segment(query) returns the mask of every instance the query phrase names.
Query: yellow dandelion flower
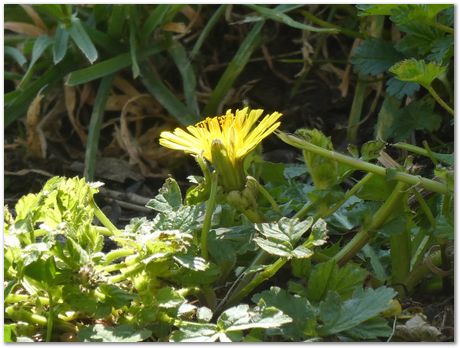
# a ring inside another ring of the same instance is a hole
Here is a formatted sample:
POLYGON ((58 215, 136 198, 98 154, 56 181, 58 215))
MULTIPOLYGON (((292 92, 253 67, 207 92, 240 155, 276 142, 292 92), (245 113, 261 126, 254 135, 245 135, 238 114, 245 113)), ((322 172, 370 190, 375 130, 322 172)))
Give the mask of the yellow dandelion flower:
MULTIPOLYGON (((160 136, 160 145, 177 150, 181 150, 191 154, 201 155, 214 165, 220 175, 225 175, 224 171, 231 167, 236 171, 242 172, 241 163, 245 156, 255 149, 258 144, 266 137, 272 133, 279 127, 280 123, 278 120, 283 114, 277 112, 267 115, 258 123, 256 123, 265 111, 261 109, 258 109, 249 111, 247 107, 241 110, 236 110, 235 114, 230 110, 227 111, 225 115, 209 118, 209 117, 193 126, 189 126, 185 129, 177 128, 172 132, 162 132, 160 136), (222 158, 215 158, 224 156, 228 166, 220 166, 222 158)), ((240 186, 242 181, 238 179, 229 186, 240 186)), ((238 176, 242 176, 241 172, 238 176)))

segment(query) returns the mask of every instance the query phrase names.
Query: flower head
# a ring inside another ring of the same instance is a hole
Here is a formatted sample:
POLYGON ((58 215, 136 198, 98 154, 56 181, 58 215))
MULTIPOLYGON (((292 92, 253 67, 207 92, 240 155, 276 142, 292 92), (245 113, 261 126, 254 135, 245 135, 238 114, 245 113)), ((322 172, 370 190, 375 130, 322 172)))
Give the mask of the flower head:
POLYGON ((276 112, 265 116, 261 121, 257 123, 264 111, 260 109, 249 111, 247 107, 234 113, 229 109, 225 115, 207 118, 193 126, 189 126, 185 129, 177 128, 172 132, 162 132, 159 141, 162 146, 192 154, 199 155, 205 158, 214 165, 222 180, 222 184, 229 190, 240 189, 244 181, 244 175, 241 161, 266 137, 276 130, 280 124, 278 120, 283 114, 276 112))
POLYGON ((225 115, 209 118, 209 117, 193 126, 189 126, 184 130, 180 128, 176 128, 173 132, 162 132, 160 136, 160 144, 171 149, 180 150, 193 154, 201 155, 213 164, 211 149, 213 140, 220 140, 224 147, 231 162, 234 163, 243 158, 250 152, 266 137, 279 127, 280 123, 278 120, 283 114, 276 112, 266 116, 257 124, 256 123, 264 111, 260 109, 248 111, 247 107, 241 110, 237 110, 234 115, 230 109, 225 115))

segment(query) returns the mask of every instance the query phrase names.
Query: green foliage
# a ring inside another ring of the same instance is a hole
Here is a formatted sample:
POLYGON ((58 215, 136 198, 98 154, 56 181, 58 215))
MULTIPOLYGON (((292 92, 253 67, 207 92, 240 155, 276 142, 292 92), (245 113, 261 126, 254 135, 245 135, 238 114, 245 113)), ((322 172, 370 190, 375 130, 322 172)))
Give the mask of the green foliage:
POLYGON ((349 263, 345 267, 339 268, 333 260, 327 262, 316 265, 312 270, 308 282, 308 286, 306 295, 309 300, 314 302, 318 302, 323 299, 329 291, 335 291, 344 299, 350 298, 354 290, 362 284, 368 272, 353 264, 349 263))
POLYGON ((384 140, 392 139, 396 141, 403 141, 409 138, 414 131, 419 130, 430 132, 436 131, 441 126, 441 117, 434 111, 435 105, 434 100, 428 96, 415 101, 404 107, 400 107, 400 102, 394 98, 386 97, 379 114, 379 120, 376 126, 376 134, 377 138, 384 140))
POLYGON ((131 325, 127 324, 121 325, 114 327, 108 327, 101 324, 95 324, 94 326, 88 327, 83 328, 78 334, 79 339, 83 342, 118 342, 122 343, 134 342, 138 342, 142 341, 151 336, 152 332, 146 329, 137 330, 131 325))
MULTIPOLYGON (((374 318, 380 313, 389 308, 391 299, 397 294, 392 288, 381 287, 375 290, 369 288, 364 290, 359 288, 354 292, 352 298, 343 302, 337 293, 331 291, 327 295, 324 301, 319 304, 319 315, 324 325, 319 329, 319 333, 325 335, 337 334, 355 328, 359 325, 364 323, 369 320, 374 318)), ((375 333, 371 331, 366 334, 375 338, 381 333, 381 325, 377 325, 377 329, 375 333)), ((389 326, 385 333, 386 336, 391 332, 389 326)))
POLYGON ((217 341, 224 342, 237 342, 242 340, 243 336, 243 330, 259 328, 267 329, 281 326, 292 321, 292 319, 276 308, 261 303, 252 310, 248 305, 243 304, 228 309, 221 314, 217 320, 217 324, 195 323, 181 321, 177 325, 180 329, 172 334, 170 340, 173 342, 213 342, 217 341))
POLYGON ((392 66, 403 58, 403 55, 395 49, 394 45, 390 42, 376 39, 367 39, 354 50, 351 60, 352 64, 354 65, 357 72, 364 75, 371 75, 375 76, 385 72, 392 66))
POLYGON ((262 234, 264 238, 257 237, 253 239, 257 244, 260 247, 269 253, 275 255, 288 258, 306 258, 311 257, 314 253, 308 248, 325 243, 325 235, 311 233, 307 244, 298 246, 296 247, 297 242, 308 229, 312 226, 313 222, 311 218, 305 220, 300 222, 296 219, 283 218, 276 223, 272 223, 256 224, 256 230, 262 234))
POLYGON ((446 72, 446 67, 441 66, 433 62, 427 63, 421 60, 409 59, 411 60, 404 60, 396 64, 389 69, 390 72, 394 73, 399 80, 417 83, 427 88, 432 84, 433 80, 439 77, 446 72))

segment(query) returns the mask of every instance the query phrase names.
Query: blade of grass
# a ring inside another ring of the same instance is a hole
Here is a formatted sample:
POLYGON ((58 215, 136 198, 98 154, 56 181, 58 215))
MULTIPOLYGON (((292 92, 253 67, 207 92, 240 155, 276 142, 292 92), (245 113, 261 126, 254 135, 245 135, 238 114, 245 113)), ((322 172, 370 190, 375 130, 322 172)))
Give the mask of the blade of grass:
MULTIPOLYGON (((118 71, 131 65, 131 58, 130 53, 124 53, 117 56, 83 69, 72 72, 67 79, 66 84, 73 86, 81 84, 100 78, 118 71)), ((164 47, 158 45, 149 48, 138 53, 139 60, 141 61, 152 55, 156 54, 164 50, 164 47)))
POLYGON ((33 68, 38 59, 42 56, 45 51, 52 43, 52 39, 45 35, 43 36, 39 36, 35 41, 32 50, 32 56, 27 70, 23 78, 17 88, 23 87, 29 82, 32 77, 33 73, 33 68))
POLYGON ((61 23, 57 27, 54 39, 53 50, 53 60, 54 64, 56 64, 60 62, 64 57, 67 51, 68 47, 69 32, 67 30, 61 23))
POLYGON ((22 67, 27 63, 27 59, 25 57, 22 53, 22 52, 17 49, 17 48, 9 46, 4 46, 4 55, 7 56, 7 55, 13 58, 16 63, 22 67))
POLYGON ((355 90, 354 96, 348 119, 347 136, 347 141, 350 143, 354 143, 356 142, 359 125, 360 123, 365 94, 366 89, 367 85, 367 81, 359 79, 356 85, 355 90))
POLYGON ((302 23, 296 21, 287 15, 281 12, 278 8, 272 9, 264 6, 258 5, 247 4, 246 6, 257 12, 261 15, 266 19, 270 19, 275 21, 280 22, 290 27, 302 30, 313 31, 311 32, 330 33, 332 34, 340 32, 335 28, 319 28, 315 27, 302 23))
POLYGON ((101 127, 106 104, 112 84, 114 78, 114 74, 103 77, 98 88, 98 89, 91 116, 85 154, 85 164, 84 175, 87 181, 94 181, 95 166, 101 127))
POLYGON ((303 16, 308 19, 312 22, 323 27, 328 28, 333 28, 337 30, 341 33, 350 37, 363 39, 367 36, 365 33, 361 33, 344 27, 341 27, 337 25, 327 21, 325 21, 317 17, 308 11, 304 10, 303 10, 301 11, 300 11, 303 16))
POLYGON ((188 57, 185 48, 177 41, 167 50, 173 59, 180 73, 182 78, 184 94, 187 107, 191 111, 199 118, 199 109, 196 94, 196 78, 194 70, 192 65, 188 57))
POLYGON ((107 30, 108 34, 114 38, 118 38, 121 36, 123 29, 126 16, 126 5, 121 5, 115 4, 113 5, 112 6, 112 12, 110 17, 108 21, 108 28, 107 30))
MULTIPOLYGON (((39 78, 28 85, 26 89, 19 91, 17 90, 13 92, 9 98, 12 103, 4 108, 4 126, 5 128, 19 117, 25 114, 31 102, 40 90, 45 86, 50 85, 61 79, 71 71, 75 66, 75 61, 68 59, 70 60, 65 59, 53 67, 39 78)), ((5 97, 5 103, 7 98, 5 97)))
POLYGON ((250 57, 255 49, 258 45, 260 40, 260 33, 264 23, 263 21, 255 24, 241 44, 237 52, 221 77, 210 97, 209 101, 204 109, 204 115, 214 115, 217 111, 219 105, 233 84, 248 62, 250 57))
POLYGON ((208 21, 207 23, 203 29, 192 50, 190 54, 190 58, 193 59, 198 53, 203 43, 204 43, 210 32, 213 28, 218 22, 220 18, 225 11, 226 7, 226 5, 220 5, 219 7, 214 13, 208 21))
POLYGON ((88 34, 90 38, 98 48, 100 48, 106 53, 113 56, 118 53, 125 52, 127 50, 126 46, 118 41, 108 34, 104 32, 98 30, 88 25, 82 24, 85 30, 88 34))
POLYGON ((98 58, 98 53, 94 45, 81 23, 80 19, 75 16, 71 18, 71 25, 68 30, 71 38, 87 58, 91 64, 98 58))
POLYGON ((143 25, 141 33, 141 41, 139 42, 145 43, 149 37, 158 26, 166 22, 171 15, 175 15, 184 5, 170 4, 161 4, 157 5, 143 25))
POLYGON ((132 63, 132 67, 133 79, 137 78, 140 74, 140 69, 138 64, 137 49, 137 28, 136 24, 139 20, 137 14, 135 5, 128 8, 130 9, 129 14, 130 12, 129 21, 129 33, 130 55, 132 63))
POLYGON ((196 123, 201 119, 193 114, 168 88, 162 81, 158 74, 153 67, 150 67, 145 64, 141 68, 141 80, 147 89, 163 106, 166 110, 182 124, 185 125, 196 123))

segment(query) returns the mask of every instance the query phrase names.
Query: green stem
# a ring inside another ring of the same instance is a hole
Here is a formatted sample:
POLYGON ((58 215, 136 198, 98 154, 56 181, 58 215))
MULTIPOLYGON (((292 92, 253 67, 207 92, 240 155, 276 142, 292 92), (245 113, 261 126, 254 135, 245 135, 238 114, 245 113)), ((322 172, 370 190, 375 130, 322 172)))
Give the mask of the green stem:
MULTIPOLYGON (((281 140, 294 147, 312 152, 325 157, 353 167, 359 170, 373 173, 380 176, 386 176, 387 172, 386 168, 373 164, 333 151, 314 145, 307 141, 286 133, 277 130, 276 134, 281 140)), ((445 184, 419 176, 412 175, 404 172, 398 172, 394 174, 393 179, 411 185, 416 185, 418 184, 430 191, 444 194, 452 191, 445 184)))
MULTIPOLYGON (((400 233, 390 235, 390 254, 392 269, 392 283, 399 293, 402 298, 407 294, 404 286, 400 286, 405 282, 410 271, 411 252, 410 233, 410 228, 406 223, 405 229, 400 233)), ((405 204, 407 205, 407 199, 404 199, 405 204)))
POLYGON ((128 256, 133 255, 136 251, 132 249, 128 249, 120 248, 122 249, 117 249, 106 254, 105 259, 103 263, 104 265, 108 265, 109 264, 116 259, 128 256))
POLYGON ((94 213, 97 218, 101 223, 104 226, 109 230, 112 236, 117 236, 121 233, 117 228, 107 217, 98 206, 95 202, 93 197, 89 198, 89 203, 94 210, 94 213))
MULTIPOLYGON (((406 287, 409 293, 411 293, 415 287, 425 276, 431 272, 429 267, 422 261, 415 267, 413 269, 410 273, 405 282, 406 287)), ((432 263, 436 266, 441 265, 442 261, 441 255, 441 251, 437 251, 427 257, 430 257, 432 263)))
POLYGON ((300 219, 304 217, 315 205, 314 203, 308 202, 292 217, 300 219))
POLYGON ((278 213, 282 214, 281 210, 277 203, 267 190, 253 177, 251 176, 247 176, 247 181, 249 181, 253 183, 256 188, 257 186, 258 191, 265 197, 270 204, 273 210, 278 213))
POLYGON ((375 214, 371 221, 368 225, 362 227, 360 230, 345 247, 344 247, 333 257, 338 265, 343 265, 360 251, 368 242, 375 231, 383 225, 386 220, 393 211, 397 203, 399 203, 402 193, 403 195, 402 189, 406 186, 404 183, 398 182, 390 195, 384 203, 375 214))
POLYGON ((208 260, 208 235, 211 225, 212 217, 216 204, 217 189, 218 179, 217 173, 215 170, 211 175, 211 187, 210 196, 206 203, 206 210, 202 229, 201 238, 201 254, 204 259, 208 260))
POLYGON ((454 110, 445 102, 444 101, 431 86, 428 86, 427 89, 434 99, 447 111, 453 116, 454 116, 454 110))
MULTIPOLYGON (((46 317, 42 315, 36 314, 24 309, 18 308, 14 305, 5 308, 6 317, 10 319, 15 322, 21 322, 19 321, 25 322, 42 327, 47 327, 48 321, 46 317)), ((70 323, 66 322, 63 320, 57 319, 55 321, 56 327, 61 329, 67 332, 75 332, 75 326, 70 323)))
POLYGON ((362 80, 363 79, 358 79, 356 86, 353 100, 348 119, 347 136, 347 141, 351 143, 356 143, 357 135, 360 123, 365 94, 366 89, 367 85, 367 82, 362 80))
POLYGON ((250 294, 252 290, 265 281, 269 279, 276 274, 279 269, 289 260, 284 258, 279 258, 273 263, 268 266, 262 271, 257 274, 251 281, 233 296, 228 300, 227 306, 231 306, 236 304, 240 302, 243 298, 250 294))
POLYGON ((436 22, 430 23, 430 25, 440 30, 450 34, 454 35, 455 32, 453 28, 450 27, 443 24, 436 22))
POLYGON ((52 335, 54 322, 54 309, 52 296, 50 292, 48 292, 49 304, 48 316, 47 321, 46 338, 46 342, 51 342, 52 335))
POLYGON ((315 217, 315 221, 319 218, 324 218, 331 215, 335 212, 351 197, 369 181, 374 175, 373 173, 368 173, 350 189, 345 193, 344 197, 340 200, 332 207, 320 216, 316 218, 315 217))
POLYGON ((336 29, 345 35, 356 38, 360 38, 364 39, 366 36, 365 34, 358 32, 345 28, 339 26, 323 20, 317 17, 311 13, 305 10, 300 11, 303 16, 308 19, 313 23, 326 28, 331 28, 336 29))
POLYGON ((144 263, 140 263, 133 265, 125 268, 125 269, 122 274, 117 275, 110 278, 106 281, 110 284, 114 284, 122 281, 126 279, 130 276, 137 273, 144 267, 144 263))
MULTIPOLYGON (((5 304, 11 304, 19 302, 23 302, 28 301, 35 300, 35 298, 28 295, 16 294, 12 294, 10 293, 5 299, 5 304)), ((48 305, 49 303, 49 299, 50 298, 46 297, 39 296, 38 299, 41 305, 48 305)))
MULTIPOLYGON (((424 148, 414 145, 406 143, 401 142, 397 142, 399 143, 392 144, 393 147, 415 153, 416 154, 431 158, 430 153, 424 148)), ((451 154, 439 153, 431 151, 431 155, 437 160, 441 161, 446 164, 451 165, 452 163, 445 158, 451 154)))
POLYGON ((415 189, 412 190, 422 210, 428 219, 429 222, 432 227, 435 227, 436 223, 434 216, 427 204, 420 193, 415 189))

